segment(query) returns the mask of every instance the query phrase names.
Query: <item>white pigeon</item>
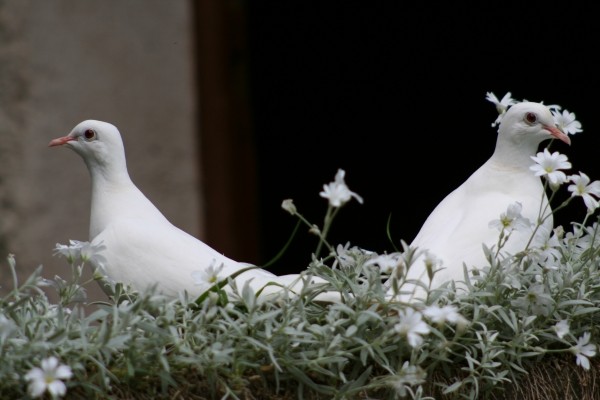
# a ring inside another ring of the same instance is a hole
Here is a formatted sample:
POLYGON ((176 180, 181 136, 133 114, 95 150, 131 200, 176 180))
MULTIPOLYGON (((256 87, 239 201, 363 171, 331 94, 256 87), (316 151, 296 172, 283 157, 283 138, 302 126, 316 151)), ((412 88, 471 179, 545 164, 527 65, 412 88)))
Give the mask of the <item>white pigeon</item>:
MULTIPOLYGON (((540 144, 549 139, 556 138, 570 145, 570 138, 556 127, 551 111, 543 104, 531 102, 521 102, 510 107, 500 121, 495 150, 491 157, 461 185, 445 197, 431 213, 410 245, 420 253, 406 275, 408 279, 419 279, 433 289, 453 279, 458 288, 465 288, 463 262, 469 269, 488 265, 482 245, 496 248, 501 230, 488 226, 491 221, 500 219, 501 214, 507 212, 509 206, 518 202, 521 206, 521 215, 533 223, 537 223, 542 201, 548 204, 542 181, 530 168, 534 163, 531 157, 535 155, 540 144), (426 272, 425 257, 427 251, 442 263, 431 283, 426 272)), ((533 233, 533 228, 514 230, 502 250, 506 254, 514 254, 524 250, 533 233)), ((545 219, 543 229, 538 230, 531 246, 543 245, 553 227, 553 218, 545 219)), ((418 286, 407 284, 402 288, 413 294, 401 295, 401 300, 408 301, 424 298, 425 292, 418 286)))
MULTIPOLYGON (((185 290, 192 295, 198 296, 206 289, 207 285, 198 285, 193 278, 194 275, 210 274, 222 266, 217 279, 225 278, 252 265, 233 260, 220 253, 203 242, 170 223, 167 219, 139 189, 131 180, 127 170, 124 146, 119 130, 110 123, 94 120, 87 120, 80 123, 66 136, 52 140, 48 146, 66 145, 82 157, 90 173, 92 185, 91 208, 89 238, 92 246, 102 245, 98 257, 103 262, 96 266, 105 273, 109 281, 124 283, 139 291, 155 285, 164 294, 174 296, 185 290)), ((299 274, 278 276, 264 269, 254 268, 238 275, 235 280, 240 290, 248 280, 255 292, 264 289, 261 293, 265 295, 280 291, 282 286, 267 285, 270 281, 299 291, 303 284, 299 274)), ((330 300, 336 296, 322 295, 320 300, 330 300)), ((311 282, 325 282, 313 277, 311 282)))

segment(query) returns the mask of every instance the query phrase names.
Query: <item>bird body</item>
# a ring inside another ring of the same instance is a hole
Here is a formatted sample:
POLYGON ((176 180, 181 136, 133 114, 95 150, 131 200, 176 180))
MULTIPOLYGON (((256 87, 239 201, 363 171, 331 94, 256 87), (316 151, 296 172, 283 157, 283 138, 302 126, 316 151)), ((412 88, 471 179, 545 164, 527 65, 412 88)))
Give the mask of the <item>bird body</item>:
MULTIPOLYGON (((206 288, 196 283, 192 277, 194 272, 221 269, 218 274, 221 280, 253 265, 231 259, 171 223, 138 188, 131 180, 127 170, 124 147, 120 133, 114 125, 96 120, 86 120, 77 125, 68 135, 50 141, 49 146, 67 145, 82 157, 90 173, 92 188, 89 235, 91 244, 101 249, 98 259, 102 260, 101 265, 97 265, 106 275, 109 281, 125 283, 140 291, 155 285, 165 294, 174 296, 185 290, 192 295, 200 295, 206 288)), ((257 266, 238 275, 235 279, 240 289, 247 281, 256 292, 262 289, 264 295, 280 290, 282 286, 287 286, 293 289, 301 284, 300 274, 278 276, 257 266), (266 286, 271 281, 281 286, 266 286)))
MULTIPOLYGON (((550 110, 541 103, 523 102, 510 107, 503 117, 499 127, 495 151, 490 158, 461 185, 450 193, 435 207, 409 246, 421 250, 420 256, 413 263, 407 274, 407 279, 418 279, 434 288, 452 280, 460 287, 464 279, 463 263, 469 269, 488 265, 482 245, 497 249, 500 231, 488 224, 494 220, 499 220, 502 213, 506 213, 509 206, 517 201, 522 206, 521 215, 533 223, 530 228, 513 231, 501 251, 506 254, 514 254, 525 249, 534 232, 534 226, 540 218, 541 210, 549 204, 543 184, 530 168, 533 164, 531 157, 535 155, 541 142, 555 137, 570 145, 569 137, 556 127, 550 110), (424 261, 424 250, 429 252, 442 262, 441 268, 429 283, 424 261)), ((552 215, 543 221, 543 229, 538 229, 531 245, 536 246, 544 243, 553 226, 552 215)), ((420 287, 409 284, 404 289, 413 288, 415 297, 424 298, 424 293, 420 287)), ((413 293, 401 297, 405 300, 413 298, 413 293)))

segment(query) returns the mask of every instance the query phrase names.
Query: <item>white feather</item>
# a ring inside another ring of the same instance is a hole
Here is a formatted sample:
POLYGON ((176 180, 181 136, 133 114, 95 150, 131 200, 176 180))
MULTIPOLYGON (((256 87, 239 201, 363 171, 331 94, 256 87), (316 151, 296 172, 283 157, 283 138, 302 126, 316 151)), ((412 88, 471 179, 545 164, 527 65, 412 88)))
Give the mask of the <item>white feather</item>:
MULTIPOLYGON (((174 296, 185 290, 192 295, 201 295, 203 287, 197 285, 192 278, 192 273, 223 265, 218 277, 224 278, 252 265, 228 258, 203 242, 173 225, 132 182, 127 171, 124 147, 120 133, 114 125, 102 121, 86 120, 77 125, 67 136, 50 141, 50 146, 67 145, 83 158, 90 173, 92 185, 90 224, 90 240, 93 245, 102 245, 103 249, 99 255, 103 262, 99 266, 110 281, 128 284, 138 291, 156 285, 165 294, 174 296)), ((278 276, 264 269, 254 268, 237 275, 236 282, 240 289, 247 281, 256 293, 264 287, 263 294, 269 294, 281 290, 281 286, 264 286, 270 282, 289 287, 293 290, 299 290, 302 285, 300 273, 278 276)), ((324 300, 335 300, 339 295, 324 295, 318 298, 324 300)), ((314 277, 311 282, 326 282, 314 277)))
MULTIPOLYGON (((506 212, 509 205, 519 201, 522 206, 521 215, 536 224, 540 213, 540 207, 548 204, 542 181, 529 169, 534 163, 532 159, 542 142, 555 137, 569 144, 569 138, 554 125, 554 120, 549 109, 541 103, 523 102, 510 107, 500 123, 495 151, 492 156, 461 185, 445 197, 431 213, 410 245, 421 250, 427 250, 443 261, 442 268, 434 277, 430 288, 436 288, 449 281, 454 281, 458 288, 464 288, 464 264, 470 269, 487 265, 483 246, 497 248, 500 231, 489 226, 490 221, 499 219, 501 214, 506 212), (533 123, 526 118, 531 112, 538 119, 533 123)), ((532 229, 514 231, 501 251, 513 255, 525 248, 533 233, 532 229)), ((407 279, 418 279, 429 285, 423 254, 415 260, 407 275, 407 279)), ((553 226, 553 220, 551 216, 543 222, 545 228, 538 231, 531 245, 536 246, 544 243, 553 226)), ((421 288, 408 285, 404 289, 414 290, 414 297, 423 299, 425 295, 421 288)), ((411 295, 401 296, 405 302, 414 299, 411 295)))

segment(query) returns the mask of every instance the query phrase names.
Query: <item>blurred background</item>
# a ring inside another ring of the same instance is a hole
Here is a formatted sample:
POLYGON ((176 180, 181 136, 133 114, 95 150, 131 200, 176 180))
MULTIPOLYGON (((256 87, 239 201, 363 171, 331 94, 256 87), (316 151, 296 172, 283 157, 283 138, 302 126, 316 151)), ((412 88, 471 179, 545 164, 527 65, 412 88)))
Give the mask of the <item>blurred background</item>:
MULTIPOLYGON (((364 197, 364 204, 348 202, 335 219, 330 238, 335 245, 348 243, 378 252, 391 251, 403 240, 410 242, 436 204, 492 155, 496 140, 495 107, 484 98, 489 91, 500 97, 510 91, 515 99, 557 104, 576 114, 584 130, 572 138, 572 146, 554 142, 552 150, 567 154, 574 167, 570 173, 585 172, 594 180, 600 178, 598 155, 599 131, 595 95, 599 85, 596 49, 600 29, 591 11, 577 4, 546 9, 522 4, 513 9, 503 3, 458 3, 322 1, 318 2, 242 0, 140 0, 89 2, 73 0, 0 0, 0 287, 9 287, 6 254, 13 253, 23 277, 42 264, 45 276, 68 276, 67 262, 52 255, 56 243, 67 244, 69 239, 88 240, 90 185, 88 173, 81 159, 69 149, 46 147, 51 139, 65 135, 83 119, 100 119, 118 126, 125 142, 129 172, 134 182, 172 222, 232 258, 261 265, 268 263, 286 244, 298 221, 280 208, 282 200, 292 198, 300 212, 310 221, 321 226, 328 202, 318 194, 340 168, 345 170, 348 188, 364 197)), ((305 269, 318 242, 302 225, 282 258, 268 267, 275 273, 284 274, 305 269)), ((582 201, 578 201, 555 216, 556 225, 568 225, 586 215, 582 201)))

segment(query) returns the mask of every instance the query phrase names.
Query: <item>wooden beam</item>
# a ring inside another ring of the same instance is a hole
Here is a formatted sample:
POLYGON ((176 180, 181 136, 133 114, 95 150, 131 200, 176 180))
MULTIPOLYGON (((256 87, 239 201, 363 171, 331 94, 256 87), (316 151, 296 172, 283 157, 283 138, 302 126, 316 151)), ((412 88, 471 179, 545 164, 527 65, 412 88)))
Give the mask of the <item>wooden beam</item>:
POLYGON ((255 148, 249 106, 245 10, 243 1, 229 0, 200 0, 194 2, 196 21, 199 111, 199 126, 200 166, 205 199, 206 242, 227 256, 240 261, 258 263, 259 245, 255 148))

